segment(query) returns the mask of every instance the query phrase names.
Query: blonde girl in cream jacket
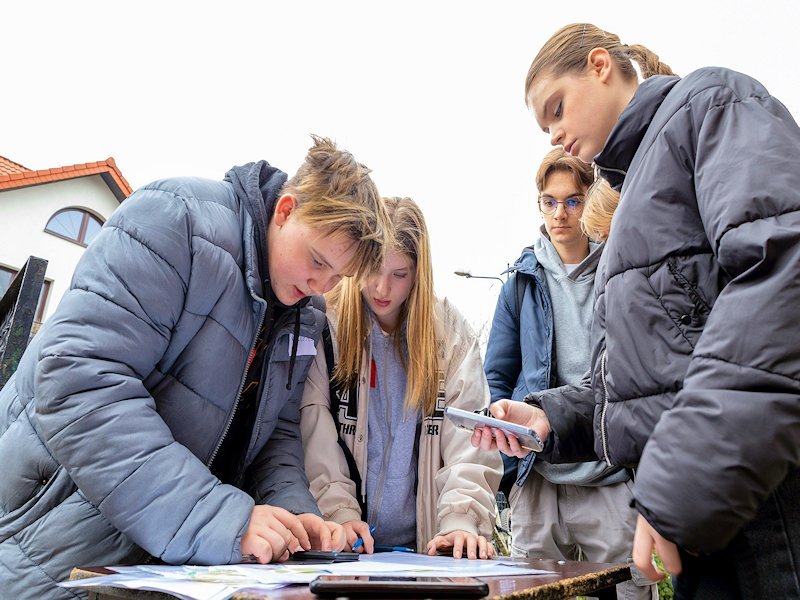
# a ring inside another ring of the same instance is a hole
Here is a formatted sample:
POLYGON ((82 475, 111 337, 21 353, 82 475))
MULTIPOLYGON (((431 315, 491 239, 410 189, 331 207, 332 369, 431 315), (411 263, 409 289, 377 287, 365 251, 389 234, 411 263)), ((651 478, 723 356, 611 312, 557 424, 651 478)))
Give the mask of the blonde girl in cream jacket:
POLYGON ((381 270, 360 284, 344 280, 328 299, 328 316, 333 333, 335 362, 332 386, 322 342, 318 345, 316 358, 309 371, 301 407, 301 428, 309 486, 325 518, 343 524, 350 549, 360 537, 359 551, 373 552, 375 541, 369 527, 375 525, 374 537, 383 545, 402 545, 412 539, 417 552, 432 554, 444 549, 456 557, 489 558, 495 552, 490 540, 495 520, 494 498, 503 469, 499 454, 483 453, 470 445, 470 432, 458 429, 442 414, 446 405, 474 411, 489 405, 489 391, 483 372, 477 339, 464 318, 453 305, 434 296, 427 229, 420 209, 411 199, 384 199, 396 232, 396 246, 387 253, 381 270), (406 509, 396 496, 383 494, 386 482, 398 480, 384 477, 392 466, 392 452, 408 461, 407 479, 398 484, 401 492, 415 499, 406 509), (389 442, 369 448, 368 426, 371 422, 389 442), (338 427, 331 414, 331 388, 338 391, 338 427), (398 383, 383 371, 398 370, 398 360, 404 379, 398 383), (351 454, 358 472, 352 479, 345 452, 351 454), (396 533, 392 528, 405 519, 406 528, 396 533), (370 405, 382 407, 370 415, 370 405), (381 533, 399 538, 381 539, 381 533))

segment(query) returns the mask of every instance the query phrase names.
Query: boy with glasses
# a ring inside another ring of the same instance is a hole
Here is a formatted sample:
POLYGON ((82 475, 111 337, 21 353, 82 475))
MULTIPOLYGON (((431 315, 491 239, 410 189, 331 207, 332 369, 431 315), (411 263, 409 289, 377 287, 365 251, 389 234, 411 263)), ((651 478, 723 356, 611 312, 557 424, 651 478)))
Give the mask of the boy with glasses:
MULTIPOLYGON (((529 393, 562 385, 579 383, 590 364, 590 331, 592 322, 595 272, 601 254, 601 245, 589 240, 580 227, 585 193, 593 181, 592 167, 558 148, 546 156, 537 173, 538 205, 544 222, 539 239, 524 251, 513 267, 514 273, 504 285, 496 308, 486 353, 485 368, 493 402, 502 399, 522 400, 529 393)), ((603 461, 563 464, 552 464, 537 460, 533 452, 518 463, 518 459, 504 456, 506 471, 501 489, 510 490, 512 513, 512 557, 588 560, 595 562, 626 562, 631 555, 636 514, 630 507, 630 474, 622 467, 608 467, 603 461)), ((655 586, 638 587, 631 581, 617 587, 621 598, 651 598, 655 586)))

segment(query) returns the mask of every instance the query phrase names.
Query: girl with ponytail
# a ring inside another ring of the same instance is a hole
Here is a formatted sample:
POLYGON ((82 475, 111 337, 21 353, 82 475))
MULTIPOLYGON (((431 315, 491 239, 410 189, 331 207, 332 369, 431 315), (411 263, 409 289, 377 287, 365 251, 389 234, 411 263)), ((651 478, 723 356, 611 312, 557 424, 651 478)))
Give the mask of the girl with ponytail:
MULTIPOLYGON (((551 143, 596 166, 599 175, 621 194, 597 275, 590 388, 561 388, 530 395, 527 404, 502 401, 491 405, 495 416, 528 425, 549 441, 539 459, 559 462, 595 454, 611 464, 635 468, 634 502, 639 514, 633 553, 635 564, 651 578, 661 577, 650 561, 654 546, 668 571, 676 575, 677 598, 800 598, 800 469, 800 338, 796 335, 800 289, 800 129, 785 107, 753 78, 721 67, 703 68, 680 79, 647 47, 623 44, 619 37, 586 22, 565 26, 550 38, 534 59, 525 79, 525 100, 551 143)), ((516 441, 501 437, 494 443, 489 431, 474 435, 472 443, 520 457, 525 454, 516 441)))

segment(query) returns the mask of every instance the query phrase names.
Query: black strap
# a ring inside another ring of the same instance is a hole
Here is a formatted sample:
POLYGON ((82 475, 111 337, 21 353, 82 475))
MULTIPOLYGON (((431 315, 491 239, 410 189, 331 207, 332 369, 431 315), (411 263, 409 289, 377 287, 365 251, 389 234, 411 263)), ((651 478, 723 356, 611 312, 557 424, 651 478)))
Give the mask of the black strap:
POLYGON ((516 302, 516 316, 518 329, 520 325, 520 318, 524 296, 528 282, 526 277, 518 271, 514 275, 515 280, 516 302))
MULTIPOLYGON (((342 451, 348 466, 350 480, 354 482, 356 490, 356 496, 361 512, 361 519, 366 520, 367 509, 365 500, 362 496, 362 481, 353 454, 339 433, 340 432, 339 411, 341 395, 341 388, 335 383, 333 375, 335 364, 332 341, 329 327, 327 320, 322 331, 322 337, 329 379, 330 410, 336 427, 338 444, 342 451)), ((355 401, 358 395, 357 381, 348 392, 349 401, 355 401)))

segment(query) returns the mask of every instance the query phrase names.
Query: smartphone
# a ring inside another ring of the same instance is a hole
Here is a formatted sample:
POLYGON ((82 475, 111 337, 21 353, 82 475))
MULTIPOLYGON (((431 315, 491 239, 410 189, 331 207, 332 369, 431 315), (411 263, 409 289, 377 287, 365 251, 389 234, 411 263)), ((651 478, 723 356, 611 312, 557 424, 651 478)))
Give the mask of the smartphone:
POLYGON ((349 562, 358 560, 360 556, 359 553, 351 552, 327 551, 313 550, 295 552, 291 554, 289 560, 294 561, 335 563, 336 562, 349 562))
POLYGON ((540 452, 543 448, 543 444, 537 433, 533 430, 522 426, 479 413, 476 413, 452 407, 446 407, 444 413, 456 426, 472 431, 479 426, 487 426, 500 429, 513 435, 518 439, 522 447, 535 452, 540 452))
POLYGON ((489 589, 487 583, 472 577, 408 577, 386 576, 349 576, 321 575, 312 581, 309 588, 311 592, 319 596, 330 597, 347 597, 356 598, 360 597, 387 598, 414 597, 439 598, 480 598, 488 595, 489 589))

